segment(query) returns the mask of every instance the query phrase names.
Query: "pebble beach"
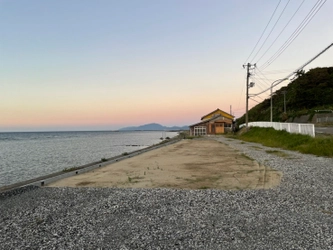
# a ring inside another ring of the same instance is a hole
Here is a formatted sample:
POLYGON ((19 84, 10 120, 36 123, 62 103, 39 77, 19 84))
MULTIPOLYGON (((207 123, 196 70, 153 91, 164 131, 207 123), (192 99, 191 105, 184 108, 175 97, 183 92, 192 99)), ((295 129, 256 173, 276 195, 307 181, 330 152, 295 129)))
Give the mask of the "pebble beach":
POLYGON ((0 193, 0 249, 333 249, 333 159, 302 154, 295 152, 266 147, 259 144, 244 142, 223 137, 215 137, 215 139, 239 151, 264 165, 282 172, 283 176, 280 185, 271 189, 249 190, 219 190, 215 189, 187 190, 164 188, 145 189, 141 188, 100 188, 88 187, 80 188, 58 187, 27 187, 5 193, 0 193))

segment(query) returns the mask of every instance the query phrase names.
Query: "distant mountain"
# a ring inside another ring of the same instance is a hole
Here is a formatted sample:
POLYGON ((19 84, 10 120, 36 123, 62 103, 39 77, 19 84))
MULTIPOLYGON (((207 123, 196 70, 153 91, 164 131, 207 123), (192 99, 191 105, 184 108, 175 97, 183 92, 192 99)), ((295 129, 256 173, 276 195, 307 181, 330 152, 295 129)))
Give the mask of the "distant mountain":
POLYGON ((167 131, 174 130, 188 130, 189 128, 188 126, 184 126, 180 127, 176 126, 170 127, 163 126, 159 124, 155 123, 149 123, 151 124, 147 124, 139 126, 135 126, 127 127, 119 129, 119 131, 160 131, 169 130, 167 131))

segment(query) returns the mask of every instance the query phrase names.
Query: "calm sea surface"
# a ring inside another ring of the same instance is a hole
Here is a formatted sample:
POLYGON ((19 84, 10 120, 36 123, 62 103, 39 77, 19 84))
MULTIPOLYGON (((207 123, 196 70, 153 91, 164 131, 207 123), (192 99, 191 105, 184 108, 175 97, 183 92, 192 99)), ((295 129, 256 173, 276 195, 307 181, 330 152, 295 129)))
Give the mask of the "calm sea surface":
POLYGON ((101 158, 109 158, 127 152, 138 150, 160 142, 160 137, 173 137, 177 135, 177 132, 152 131, 146 132, 123 132, 100 131, 96 132, 38 132, 0 133, 0 186, 7 185, 23 181, 55 172, 68 168, 75 167, 101 160, 101 158))

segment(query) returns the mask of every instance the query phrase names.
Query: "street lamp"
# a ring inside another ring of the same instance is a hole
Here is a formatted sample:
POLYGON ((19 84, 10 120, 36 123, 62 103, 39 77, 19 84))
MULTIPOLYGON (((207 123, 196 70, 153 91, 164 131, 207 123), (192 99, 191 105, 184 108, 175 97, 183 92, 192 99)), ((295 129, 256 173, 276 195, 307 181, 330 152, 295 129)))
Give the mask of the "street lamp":
POLYGON ((281 81, 279 83, 283 82, 284 81, 289 79, 287 78, 282 78, 284 79, 279 79, 275 81, 271 84, 270 93, 271 91, 271 100, 270 115, 270 122, 272 122, 273 118, 273 101, 272 103, 273 96, 272 91, 274 83, 279 82, 277 81, 281 81))

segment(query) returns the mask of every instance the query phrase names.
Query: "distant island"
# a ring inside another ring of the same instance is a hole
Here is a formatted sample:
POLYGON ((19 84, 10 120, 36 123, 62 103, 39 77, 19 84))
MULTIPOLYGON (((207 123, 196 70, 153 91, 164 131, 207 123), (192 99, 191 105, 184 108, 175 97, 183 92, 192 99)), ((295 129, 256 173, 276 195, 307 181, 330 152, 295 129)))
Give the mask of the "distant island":
POLYGON ((155 123, 149 123, 151 124, 140 125, 142 126, 137 126, 125 127, 118 130, 121 131, 174 131, 187 130, 190 128, 187 126, 181 126, 183 127, 175 126, 169 127, 165 126, 155 123))

